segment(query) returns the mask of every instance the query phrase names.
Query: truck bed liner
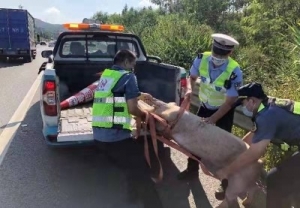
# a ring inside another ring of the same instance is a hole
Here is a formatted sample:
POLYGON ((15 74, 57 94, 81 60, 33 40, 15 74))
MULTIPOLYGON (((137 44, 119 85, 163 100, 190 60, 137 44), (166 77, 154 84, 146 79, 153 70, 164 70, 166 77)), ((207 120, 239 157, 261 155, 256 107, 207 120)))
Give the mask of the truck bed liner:
POLYGON ((57 140, 58 142, 75 141, 79 141, 83 140, 85 141, 89 140, 93 140, 92 125, 91 126, 92 118, 92 103, 88 103, 83 105, 77 106, 74 107, 69 109, 61 110, 61 114, 59 122, 59 128, 58 132, 59 134, 57 140))
MULTIPOLYGON (((68 109, 62 110, 61 109, 61 114, 59 122, 58 133, 59 133, 57 139, 58 142, 81 141, 88 141, 93 140, 92 123, 92 103, 87 103, 87 104, 76 106, 68 109)), ((133 134, 135 134, 136 127, 134 118, 131 123, 133 130, 133 134)))

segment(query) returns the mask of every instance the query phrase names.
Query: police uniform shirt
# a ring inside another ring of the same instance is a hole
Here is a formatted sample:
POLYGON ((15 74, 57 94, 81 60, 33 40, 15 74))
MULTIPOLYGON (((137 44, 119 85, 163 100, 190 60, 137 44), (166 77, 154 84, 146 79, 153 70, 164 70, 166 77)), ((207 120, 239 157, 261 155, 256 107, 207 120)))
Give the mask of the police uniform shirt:
POLYGON ((261 141, 265 139, 273 141, 280 141, 284 140, 288 145, 290 141, 292 144, 299 143, 300 139, 300 115, 297 115, 290 112, 277 106, 274 105, 266 107, 257 114, 255 119, 256 127, 256 131, 255 131, 252 139, 252 143, 256 143, 261 141))
MULTIPOLYGON (((136 77, 133 73, 123 75, 120 79, 116 84, 112 91, 118 93, 124 93, 125 97, 126 101, 127 100, 139 97, 141 93, 139 91, 137 82, 136 77)), ((93 131, 94 139, 103 142, 114 142, 119 141, 130 138, 132 135, 131 131, 127 130, 119 129, 109 129, 103 128, 93 127, 93 131)), ((125 71, 125 70, 118 66, 114 65, 111 69, 116 70, 125 71)))
MULTIPOLYGON (((236 67, 233 72, 236 76, 235 79, 231 80, 232 83, 230 88, 226 90, 226 96, 233 97, 238 96, 238 92, 237 91, 238 87, 242 86, 243 84, 243 73, 240 68, 241 67, 236 67)), ((214 80, 222 73, 226 70, 227 66, 229 61, 228 60, 223 64, 221 66, 215 67, 211 61, 211 55, 209 58, 209 74, 212 81, 216 81, 214 80)), ((201 77, 201 74, 199 74, 199 67, 201 62, 201 58, 197 56, 194 60, 192 65, 190 69, 190 75, 192 76, 196 76, 201 77)), ((215 107, 211 106, 207 103, 202 103, 209 109, 214 110, 218 109, 218 107, 215 107)))

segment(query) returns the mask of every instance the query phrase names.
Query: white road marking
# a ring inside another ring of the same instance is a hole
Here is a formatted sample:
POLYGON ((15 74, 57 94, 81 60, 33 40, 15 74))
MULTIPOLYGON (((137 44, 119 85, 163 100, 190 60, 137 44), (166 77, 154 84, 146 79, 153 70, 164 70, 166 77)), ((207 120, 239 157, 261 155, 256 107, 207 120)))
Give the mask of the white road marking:
POLYGON ((43 73, 40 73, 38 77, 36 79, 33 84, 24 98, 11 118, 7 125, 2 132, 0 136, 0 166, 1 164, 9 147, 11 142, 13 139, 15 135, 27 112, 34 97, 34 96, 38 89, 40 85, 41 78, 43 73), (10 124, 14 124, 11 127, 10 124))

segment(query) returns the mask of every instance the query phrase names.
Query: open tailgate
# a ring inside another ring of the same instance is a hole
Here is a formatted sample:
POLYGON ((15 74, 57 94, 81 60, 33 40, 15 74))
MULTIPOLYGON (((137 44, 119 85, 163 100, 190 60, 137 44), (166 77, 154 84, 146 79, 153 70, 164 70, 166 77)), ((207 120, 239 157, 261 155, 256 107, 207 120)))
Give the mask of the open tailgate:
POLYGON ((59 121, 57 142, 78 141, 86 141, 93 140, 92 124, 92 107, 90 103, 85 105, 76 106, 72 108, 64 110, 61 110, 61 113, 59 121))
MULTIPOLYGON (((180 99, 180 85, 181 71, 179 67, 174 66, 166 64, 160 64, 148 62, 139 62, 135 68, 135 72, 140 90, 143 92, 149 93, 155 97, 165 102, 174 102, 179 103, 180 99)), ((62 110, 60 115, 57 142, 80 141, 89 141, 93 140, 92 123, 92 102, 87 104, 73 107, 73 108, 62 110)), ((136 128, 134 119, 132 119, 133 134, 135 134, 136 128)))
MULTIPOLYGON (((61 116, 59 122, 58 135, 57 140, 58 142, 83 141, 91 141, 95 138, 93 138, 92 125, 92 104, 90 103, 88 104, 74 107, 74 108, 63 110, 61 112, 61 116)), ((136 132, 136 124, 134 119, 132 119, 131 123, 133 131, 132 132, 134 135, 136 132)), ((143 131, 141 131, 141 134, 143 134, 143 131)))

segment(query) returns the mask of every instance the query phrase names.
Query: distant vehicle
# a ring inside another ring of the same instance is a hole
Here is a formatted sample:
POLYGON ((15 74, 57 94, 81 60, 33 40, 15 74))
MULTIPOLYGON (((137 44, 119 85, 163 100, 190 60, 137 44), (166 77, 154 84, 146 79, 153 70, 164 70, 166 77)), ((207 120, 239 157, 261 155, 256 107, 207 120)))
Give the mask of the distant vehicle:
POLYGON ((21 9, 14 9, 0 8, 0 61, 5 61, 7 57, 11 59, 18 58, 22 57, 25 62, 31 62, 36 56, 36 51, 35 28, 35 21, 31 14, 27 10, 21 9))
POLYGON ((46 45, 48 44, 44 41, 40 42, 40 45, 46 45))

